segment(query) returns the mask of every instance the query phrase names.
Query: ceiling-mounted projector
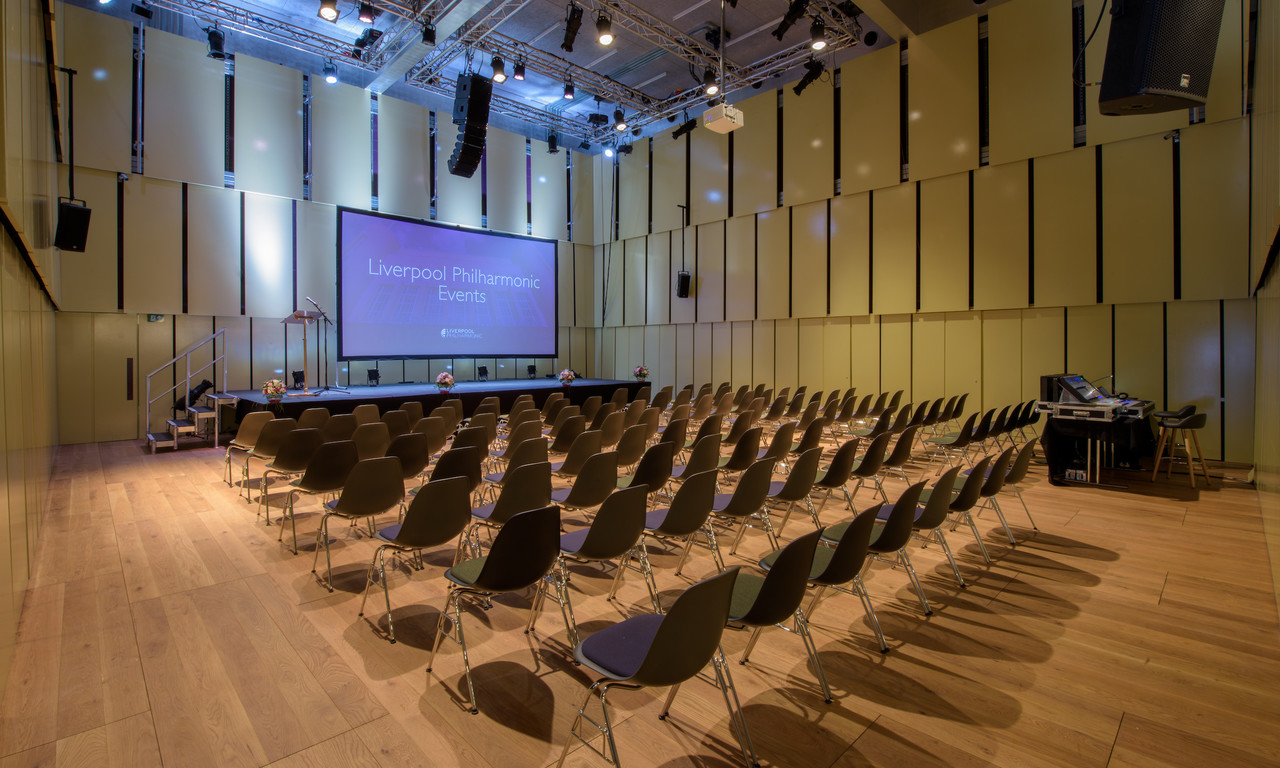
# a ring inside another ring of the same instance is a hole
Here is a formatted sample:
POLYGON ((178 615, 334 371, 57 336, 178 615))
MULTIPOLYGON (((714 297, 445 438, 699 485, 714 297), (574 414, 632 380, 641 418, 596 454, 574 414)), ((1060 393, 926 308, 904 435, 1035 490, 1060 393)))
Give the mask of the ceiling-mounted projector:
POLYGON ((727 134, 743 126, 744 120, 742 111, 729 104, 721 103, 705 111, 703 115, 703 123, 706 128, 717 133, 727 134))

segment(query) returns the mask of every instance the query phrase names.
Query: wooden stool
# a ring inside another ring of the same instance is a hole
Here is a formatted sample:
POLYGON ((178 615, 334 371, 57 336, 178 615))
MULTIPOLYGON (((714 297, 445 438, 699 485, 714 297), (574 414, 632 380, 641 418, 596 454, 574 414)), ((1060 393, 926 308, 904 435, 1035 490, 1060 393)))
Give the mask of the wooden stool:
POLYGON ((1207 413, 1191 413, 1180 418, 1175 414, 1170 414, 1175 417, 1159 421, 1160 431, 1152 480, 1156 479, 1162 461, 1166 458, 1164 448, 1169 445, 1167 477, 1171 476, 1180 431, 1181 442, 1186 453, 1191 485, 1195 489, 1195 460, 1198 459, 1201 471, 1207 484, 1211 483, 1198 439, 1198 430, 1204 427, 1207 421, 1207 413), (1191 453, 1192 444, 1195 448, 1195 458, 1191 453))

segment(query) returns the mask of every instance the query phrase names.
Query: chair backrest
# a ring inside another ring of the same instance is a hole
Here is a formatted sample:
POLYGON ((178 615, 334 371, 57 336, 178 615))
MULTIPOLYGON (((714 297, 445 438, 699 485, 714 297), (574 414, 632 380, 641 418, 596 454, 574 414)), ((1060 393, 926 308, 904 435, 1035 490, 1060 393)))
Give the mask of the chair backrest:
POLYGON ((706 522, 711 512, 716 492, 717 473, 714 469, 690 475, 679 488, 672 500, 667 514, 655 531, 672 536, 685 536, 699 530, 706 522))
POLYGON ((823 431, 831 421, 824 416, 820 416, 812 421, 804 431, 798 444, 791 449, 791 454, 799 454, 809 450, 820 446, 822 438, 823 431))
POLYGON ((822 530, 818 529, 795 539, 783 549, 763 579, 753 601, 742 615, 730 615, 730 620, 751 626, 767 626, 784 622, 796 612, 804 598, 815 553, 822 530))
POLYGON ((946 471, 934 485, 930 491, 930 496, 921 510, 919 518, 915 522, 914 527, 921 530, 930 530, 936 528, 944 523, 950 510, 952 492, 962 467, 958 465, 946 471))
POLYGON ((523 589, 536 583, 549 572, 559 554, 560 509, 555 506, 546 506, 517 514, 505 523, 496 535, 483 565, 473 584, 474 588, 493 593, 509 592, 523 589))
POLYGON ((704 437, 711 435, 715 436, 719 441, 721 438, 721 432, 723 424, 723 415, 717 414, 705 419, 701 424, 698 431, 693 440, 694 445, 704 437))
POLYGON ((614 404, 617 409, 624 409, 631 398, 628 388, 624 387, 617 387, 611 397, 610 402, 614 404))
POLYGON ((347 413, 333 415, 327 420, 322 428, 327 441, 350 440, 358 424, 354 414, 347 413))
POLYGON ((619 466, 629 466, 639 461, 645 450, 646 442, 645 429, 643 425, 637 424, 626 428, 617 445, 618 462, 619 466))
POLYGON ((743 472, 729 501, 723 509, 717 510, 717 514, 734 517, 743 517, 756 513, 764 506, 770 486, 775 460, 765 459, 756 462, 743 472))
POLYGON ((579 434, 570 447, 557 473, 562 476, 571 477, 577 475, 588 458, 604 450, 602 433, 598 430, 588 430, 579 434))
POLYGON ((754 414, 749 410, 738 415, 735 419, 724 439, 725 444, 732 445, 737 443, 753 426, 755 419, 754 414))
POLYGON ((550 446, 551 452, 567 452, 579 435, 586 430, 586 418, 580 415, 575 415, 565 420, 550 446))
POLYGON ((815 400, 806 405, 800 417, 798 429, 803 433, 818 415, 821 407, 821 402, 815 400))
MULTIPOLYGON (((896 411, 895 416, 889 431, 894 434, 899 434, 905 430, 910 423, 912 418, 912 411, 911 404, 909 403, 896 411)), ((890 409, 886 409, 887 414, 890 409)))
POLYGON ((672 419, 663 430, 658 439, 659 444, 669 442, 675 444, 678 449, 683 449, 686 438, 689 419, 685 418, 680 418, 676 419, 672 419))
MULTIPOLYGON (((758 425, 746 431, 736 444, 728 460, 722 468, 728 471, 742 471, 747 469, 759 460, 760 445, 763 428, 758 425)), ((776 461, 776 459, 765 459, 769 461, 776 461)))
POLYGON ((899 406, 902 397, 904 393, 904 390, 897 390, 892 396, 888 404, 888 407, 893 407, 895 408, 899 406))
POLYGON ((581 413, 586 419, 590 421, 594 420, 596 414, 600 409, 603 401, 601 395, 594 395, 587 398, 581 406, 581 413))
POLYGON ((773 399, 768 411, 762 418, 766 421, 772 422, 777 421, 782 418, 787 406, 787 399, 783 396, 779 396, 773 399))
POLYGON ((871 551, 879 553, 895 552, 905 546, 910 539, 913 528, 919 500, 926 482, 922 481, 911 485, 901 493, 895 501, 879 536, 868 545, 871 551))
POLYGON ((484 427, 466 427, 457 431, 450 446, 451 449, 470 447, 476 447, 484 453, 488 453, 488 433, 484 427))
MULTIPOLYGON (((559 408, 555 418, 548 432, 548 437, 555 438, 568 420, 575 417, 582 415, 580 407, 575 405, 566 405, 559 408)), ((584 423, 587 417, 583 417, 584 423)))
POLYGON ((693 392, 688 388, 683 388, 680 392, 676 393, 675 397, 672 402, 673 408, 682 405, 691 404, 693 392))
POLYGON ((997 436, 1004 433, 1008 420, 1008 416, 1011 406, 1005 405, 999 412, 992 422, 989 431, 989 435, 993 436, 997 436))
POLYGON ((993 463, 982 488, 981 496, 985 498, 996 495, 1002 490, 1013 455, 1014 448, 1010 447, 1002 451, 993 463))
POLYGON ((389 410, 383 414, 380 420, 387 426, 390 437, 394 439, 397 436, 409 432, 411 426, 407 412, 400 410, 389 410))
POLYGON ((274 418, 272 412, 263 410, 250 412, 241 420, 232 444, 242 448, 250 449, 254 446, 264 426, 274 418))
POLYGON ((757 458, 772 458, 780 460, 786 457, 791 449, 793 437, 797 426, 796 422, 790 421, 779 425, 763 455, 758 455, 757 458))
POLYGON ((617 487, 618 456, 616 452, 601 452, 593 455, 587 459, 562 504, 568 507, 583 508, 595 506, 603 502, 617 487))
POLYGON ((445 426, 445 432, 446 436, 451 435, 457 427, 460 420, 455 409, 450 406, 441 405, 433 408, 428 417, 440 418, 445 426))
POLYGON ((933 400, 925 417, 922 423, 923 426, 931 426, 938 422, 943 402, 943 398, 938 398, 933 400))
POLYGON ((694 444, 684 468, 681 474, 681 478, 686 480, 695 474, 718 469, 721 443, 719 436, 715 435, 709 435, 701 438, 694 444))
POLYGON ((928 411, 932 404, 931 402, 926 400, 917 404, 915 409, 912 413, 910 419, 905 426, 921 426, 925 421, 928 411))
POLYGON ((324 407, 312 407, 304 410, 298 418, 298 429, 318 428, 322 428, 331 416, 328 409, 324 407))
POLYGON ((428 438, 424 433, 407 432, 393 438, 388 445, 385 455, 397 457, 400 461, 405 480, 414 477, 422 472, 430 461, 431 455, 428 438))
POLYGON ((377 405, 372 403, 364 403, 356 406, 352 412, 356 419, 358 424, 363 424, 373 422, 379 420, 379 411, 377 405))
POLYGON ((587 429, 592 430, 597 430, 601 429, 606 418, 616 411, 615 406, 611 403, 603 403, 594 413, 587 429))
POLYGON ((966 393, 962 393, 957 401, 951 416, 952 419, 959 419, 964 413, 968 395, 967 391, 966 393))
POLYGON ((446 425, 444 418, 429 416, 418 420, 413 427, 413 431, 423 433, 428 438, 429 453, 433 455, 441 450, 447 442, 448 434, 445 430, 446 425))
POLYGON ((696 421, 704 420, 710 415, 711 411, 712 400, 710 394, 699 396, 693 403, 691 418, 696 421))
POLYGON ((537 436, 519 442, 509 453, 506 469, 507 473, 523 465, 548 461, 547 439, 538 434, 537 436))
POLYGON ((690 679, 702 670, 717 651, 727 618, 739 567, 735 566, 690 587, 678 597, 667 614, 663 616, 644 657, 630 677, 635 683, 653 687, 674 685, 690 679))
POLYGON ((644 530, 646 517, 648 486, 641 484, 613 492, 601 505, 579 548, 573 553, 577 557, 595 560, 609 560, 620 556, 635 546, 644 530))
POLYGON ((644 401, 646 404, 651 406, 650 401, 652 394, 652 387, 649 385, 644 385, 639 388, 635 396, 635 399, 644 401))
POLYGON ((569 401, 561 395, 558 399, 549 402, 543 409, 542 418, 544 422, 554 425, 559 416, 560 411, 570 405, 569 401))
POLYGON ((644 427, 646 441, 651 440, 657 435, 659 428, 661 411, 653 407, 647 407, 641 414, 639 424, 644 427))
POLYGON ((270 420, 264 425, 250 454, 253 458, 272 459, 276 456, 288 433, 296 429, 296 420, 292 418, 276 418, 270 420))
POLYGON ((890 468, 900 468, 904 466, 910 461, 914 444, 915 436, 918 428, 915 424, 906 428, 898 438, 893 450, 889 457, 885 459, 884 466, 890 468))
POLYGON ((303 472, 317 449, 324 441, 322 431, 316 428, 297 428, 287 433, 277 452, 274 460, 269 465, 271 469, 280 472, 303 472))
POLYGON ((954 416, 955 409, 959 396, 954 394, 946 403, 941 410, 936 423, 945 423, 951 420, 954 416))
POLYGON ((823 450, 820 446, 804 452, 792 467, 782 488, 770 498, 781 501, 798 501, 804 499, 812 490, 823 450))
POLYGON ((462 477, 468 479, 469 489, 473 491, 480 483, 482 478, 481 470, 483 451, 474 445, 449 449, 443 453, 437 460, 430 476, 430 481, 451 477, 462 477))
POLYGON ((504 458, 509 458, 520 444, 527 440, 542 438, 541 421, 523 421, 508 433, 506 448, 502 454, 504 458))
POLYGON ((726 391, 721 393, 715 398, 714 413, 729 413, 733 411, 734 401, 734 396, 732 392, 726 391))
POLYGON ((624 428, 624 420, 625 416, 623 412, 615 410, 606 417, 601 424, 600 428, 604 448, 611 448, 616 445, 622 436, 624 428))
POLYGON ((894 407, 886 407, 879 415, 875 424, 872 428, 869 437, 876 437, 880 435, 891 433, 890 429, 895 412, 894 407))
POLYGON ((400 504, 404 496, 404 481, 399 459, 391 455, 359 460, 348 475, 333 510, 352 517, 378 515, 400 504))
POLYGON ((670 478, 673 467, 676 444, 669 442, 661 442, 648 448, 640 460, 632 479, 630 486, 641 484, 645 485, 656 492, 666 485, 670 478))
POLYGON ((303 475, 297 482, 298 489, 312 493, 324 493, 336 491, 343 487, 351 470, 360 459, 354 442, 350 440, 323 442, 312 455, 303 475))
POLYGON ((638 423, 643 412, 647 407, 647 404, 638 400, 632 400, 626 407, 624 411, 624 424, 627 428, 638 423))
POLYGON ((822 408, 820 417, 829 422, 839 415, 843 401, 836 399, 840 393, 834 391, 832 394, 834 397, 828 400, 822 408))
POLYGON ((419 419, 423 418, 424 414, 423 405, 421 401, 414 400, 401 403, 398 409, 405 411, 411 424, 416 424, 419 419))
POLYGON ((1032 459, 1037 438, 1031 438, 1022 446, 1004 481, 1005 485, 1015 485, 1025 479, 1032 459))
POLYGON ((848 482, 856 459, 860 438, 855 437, 840 445, 837 451, 825 473, 815 481, 815 486, 825 488, 838 488, 843 486, 848 482))
POLYGON ((551 504, 551 466, 547 461, 519 466, 505 474, 501 492, 495 502, 489 521, 498 524, 504 524, 515 514, 551 504))
POLYGON ((439 546, 455 538, 464 530, 471 520, 470 494, 465 478, 443 478, 420 487, 410 503, 398 531, 393 540, 395 544, 406 547, 419 548, 439 546))
POLYGON ((541 409, 542 420, 547 421, 551 410, 556 402, 564 400, 565 398, 563 392, 551 392, 545 400, 541 409))
POLYGON ((976 504, 980 497, 982 487, 986 480, 986 476, 994 457, 986 456, 977 462, 966 477, 958 494, 951 500, 949 510, 955 512, 962 512, 970 509, 976 504))
POLYGON ((663 412, 671 402, 672 398, 672 387, 669 385, 659 391, 650 402, 650 406, 657 408, 663 412))
POLYGON ((390 434, 386 424, 378 420, 361 424, 355 428, 351 438, 356 444, 362 460, 385 456, 390 442, 390 434))
POLYGON ((695 399, 699 399, 707 395, 713 395, 712 384, 709 382, 699 385, 695 399))
POLYGON ((867 417, 871 409, 872 399, 876 396, 873 394, 866 394, 863 398, 849 420, 861 420, 867 417))
POLYGON ((740 385, 734 396, 733 402, 736 410, 740 410, 747 405, 752 398, 747 395, 751 390, 749 385, 740 385))
POLYGON ((974 424, 978 416, 976 412, 967 417, 951 444, 952 448, 958 448, 967 446, 972 440, 975 433, 974 424))
POLYGON ((498 415, 494 412, 490 411, 486 411, 472 417, 468 423, 468 428, 484 428, 486 435, 486 445, 492 444, 496 438, 497 434, 497 427, 498 415))
POLYGON ((863 478, 872 476, 882 468, 887 448, 891 435, 887 432, 879 435, 871 440, 859 463, 854 468, 851 475, 863 478))
POLYGON ((879 416, 885 409, 889 394, 887 391, 880 393, 873 406, 867 414, 871 416, 879 416))
POLYGON ((883 504, 879 503, 855 516, 838 540, 835 550, 825 568, 820 573, 811 573, 810 580, 813 584, 835 586, 849 582, 860 573, 865 563, 869 549, 869 542, 883 504))

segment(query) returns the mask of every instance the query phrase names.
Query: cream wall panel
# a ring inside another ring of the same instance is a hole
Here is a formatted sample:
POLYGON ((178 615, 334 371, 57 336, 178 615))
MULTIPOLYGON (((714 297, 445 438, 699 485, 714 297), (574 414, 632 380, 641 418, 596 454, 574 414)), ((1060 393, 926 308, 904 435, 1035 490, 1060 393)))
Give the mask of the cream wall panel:
POLYGON ((591 327, 600 323, 596 308, 596 298, 597 290, 595 286, 594 248, 583 245, 574 245, 574 269, 575 323, 576 327, 591 327))
POLYGON ((775 323, 771 320, 758 320, 753 323, 752 336, 752 352, 753 380, 757 383, 765 383, 776 390, 782 386, 777 383, 775 372, 775 323))
POLYGON ((757 317, 763 319, 787 318, 790 314, 790 209, 780 209, 759 214, 757 220, 756 263, 756 295, 757 317))
POLYGON ((685 384, 679 380, 676 362, 676 325, 663 325, 660 329, 659 342, 660 342, 658 359, 656 359, 658 375, 657 383, 661 386, 671 386, 678 391, 685 384))
POLYGON ((777 151, 777 92, 770 90, 735 104, 743 111, 744 127, 733 133, 734 150, 733 177, 733 214, 738 215, 754 212, 770 211, 778 206, 777 151))
MULTIPOLYGON (((187 391, 184 386, 185 366, 174 366, 152 379, 151 398, 162 398, 148 408, 147 375, 174 357, 175 350, 180 348, 175 343, 174 334, 175 328, 173 315, 166 315, 163 322, 137 322, 137 388, 133 405, 137 421, 137 434, 142 437, 149 431, 163 432, 166 428, 166 419, 173 417, 172 402, 187 391), (162 395, 169 388, 177 384, 177 389, 162 395)), ((199 384, 200 378, 195 378, 191 385, 199 384)))
MULTIPOLYGON (((983 312, 983 382, 981 410, 998 409, 1020 401, 1022 388, 1021 340, 1022 318, 1020 310, 983 312)), ((976 406, 971 396, 968 404, 976 406)))
POLYGON ((616 169, 612 161, 600 154, 591 158, 593 169, 592 207, 593 229, 595 236, 594 244, 599 245, 617 238, 617 233, 613 218, 615 211, 612 205, 614 184, 616 179, 616 169))
POLYGON ((973 179, 974 307, 980 309, 998 309, 1019 307, 1027 305, 1029 230, 1029 202, 1028 171, 1027 162, 1015 162, 1006 165, 985 167, 975 170, 973 179))
MULTIPOLYGON (((1086 88, 1086 137, 1089 145, 1104 144, 1151 134, 1162 134, 1169 130, 1186 126, 1188 121, 1188 110, 1142 115, 1104 116, 1098 110, 1099 87, 1086 88)), ((1102 14, 1097 31, 1085 52, 1086 82, 1101 82, 1103 69, 1108 41, 1111 17, 1109 12, 1102 14)), ((1090 29, 1099 17, 1099 11, 1104 0, 1084 0, 1084 17, 1090 29)))
POLYGON ((683 233, 676 231, 671 233, 671 263, 668 283, 671 287, 671 322, 682 323, 694 322, 696 318, 696 305, 698 293, 696 247, 696 229, 686 229, 683 233), (682 299, 675 296, 675 289, 678 271, 682 268, 682 262, 692 275, 691 294, 689 298, 682 299), (683 249, 679 254, 676 249, 683 249))
POLYGON ((639 326, 627 328, 631 356, 620 373, 620 378, 629 380, 634 379, 634 368, 638 365, 644 363, 647 357, 646 338, 646 328, 639 326))
POLYGON ((752 215, 732 218, 726 221, 725 266, 726 320, 750 320, 755 318, 756 276, 756 217, 752 215))
POLYGON ((482 181, 485 170, 483 161, 470 179, 451 174, 448 169, 448 160, 452 152, 452 136, 445 138, 438 132, 436 139, 436 157, 435 161, 436 175, 436 220, 443 222, 473 227, 481 227, 481 199, 482 181))
POLYGON ((614 378, 616 335, 616 328, 600 328, 596 335, 599 345, 601 366, 590 375, 609 379, 614 378))
POLYGON ((791 207, 792 222, 791 227, 791 259, 789 280, 791 288, 791 314, 796 317, 820 317, 828 314, 828 201, 822 201, 791 207))
POLYGON ((714 352, 712 323, 698 323, 693 326, 693 378, 694 382, 717 381, 713 379, 713 358, 714 352))
POLYGON ((573 242, 581 244, 591 244, 595 242, 594 211, 596 207, 594 190, 595 180, 595 170, 592 156, 576 152, 571 152, 569 220, 572 224, 571 234, 573 242))
POLYGON ((1105 301, 1115 303, 1171 300, 1173 296, 1173 235, 1172 144, 1158 136, 1150 136, 1103 147, 1103 293, 1105 301))
POLYGON ((570 366, 573 345, 571 328, 562 326, 557 329, 557 358, 539 366, 538 373, 544 376, 548 374, 556 375, 560 370, 570 366))
POLYGON ((815 393, 825 388, 824 377, 824 361, 823 357, 825 350, 824 332, 825 318, 804 318, 796 321, 798 325, 797 364, 797 382, 808 387, 810 393, 815 393))
POLYGON ((168 314, 182 312, 182 187, 179 183, 134 177, 124 184, 124 309, 128 312, 168 314))
MULTIPOLYGON (((1065 310, 1061 308, 1038 308, 1022 310, 1022 373, 1021 400, 1039 399, 1040 376, 1065 372, 1065 310)), ((998 355, 996 350, 991 352, 998 355)))
POLYGON ((696 387, 706 380, 696 380, 694 340, 694 328, 692 324, 685 323, 676 325, 675 355, 677 388, 692 384, 696 387))
POLYGON ((661 353, 661 330, 663 326, 653 325, 646 325, 641 328, 644 341, 644 359, 640 361, 650 370, 649 382, 654 385, 654 395, 658 392, 663 385, 657 383, 663 373, 659 369, 663 367, 663 361, 661 353))
POLYGON ((920 310, 925 311, 961 311, 969 308, 969 174, 963 173, 922 181, 920 185, 920 310))
POLYGON ((872 255, 873 267, 873 294, 871 310, 878 314, 912 312, 916 310, 916 184, 907 183, 874 192, 872 197, 873 225, 872 255))
POLYGON ((1115 366, 1113 391, 1124 391, 1134 397, 1153 400, 1159 405, 1168 405, 1162 403, 1164 384, 1163 304, 1159 303, 1115 305, 1115 327, 1123 331, 1114 334, 1114 354, 1115 366))
POLYGON ((869 192, 852 196, 832 198, 830 202, 830 313, 836 315, 865 314, 869 312, 869 289, 868 274, 870 254, 870 231, 869 192))
POLYGON ((618 379, 629 378, 627 375, 632 357, 630 346, 630 331, 624 327, 619 327, 614 330, 614 353, 612 361, 612 367, 609 373, 609 377, 618 379))
POLYGON ((614 164, 620 168, 617 211, 618 227, 618 235, 620 239, 632 238, 645 235, 649 230, 649 157, 647 141, 637 141, 633 146, 633 153, 624 155, 615 155, 614 164))
POLYGON ((85 251, 81 253, 61 252, 62 295, 59 308, 70 311, 109 312, 117 310, 117 182, 115 173, 80 169, 76 173, 78 196, 84 199, 92 213, 85 251))
MULTIPOLYGON (((252 358, 251 363, 252 379, 254 388, 270 378, 280 378, 288 382, 289 359, 291 351, 301 362, 301 337, 300 333, 291 350, 285 324, 281 323, 279 317, 251 317, 252 358)), ((364 384, 367 380, 362 373, 358 379, 353 378, 353 383, 364 384)))
MULTIPOLYGON (((694 130, 690 135, 690 218, 692 224, 702 224, 727 218, 729 214, 729 169, 728 158, 729 136, 706 130, 694 130)), ((670 141, 669 137, 660 132, 654 139, 654 143, 670 141)), ((655 196, 655 206, 658 200, 655 196)))
POLYGON ((876 316, 863 316, 850 318, 850 334, 851 383, 862 395, 880 391, 880 318, 876 316))
POLYGON ((670 306, 675 292, 669 255, 670 249, 670 233, 662 233, 647 236, 647 253, 648 265, 646 275, 647 281, 646 304, 646 323, 666 323, 670 321, 670 306))
POLYGON ((250 389, 259 387, 263 381, 254 381, 251 374, 250 357, 250 318, 239 316, 214 317, 214 324, 217 329, 226 329, 227 384, 230 389, 250 389))
POLYGON ((697 226, 698 248, 696 280, 697 286, 697 318, 699 322, 722 322, 725 318, 726 290, 726 269, 725 232, 726 226, 723 221, 697 226))
POLYGON ((850 322, 848 317, 830 317, 824 319, 822 363, 823 367, 822 380, 825 387, 829 389, 847 389, 850 385, 850 322))
POLYGON ((682 222, 682 211, 677 204, 688 204, 686 197, 686 161, 688 146, 685 140, 671 141, 668 134, 660 133, 653 143, 652 195, 651 232, 658 232, 680 229, 682 222))
POLYGON ((563 326, 576 325, 576 294, 575 246, 563 241, 556 244, 557 305, 558 325, 563 326))
POLYGON ((431 156, 432 146, 429 127, 430 112, 424 107, 383 95, 378 98, 378 186, 379 210, 387 213, 423 219, 430 218, 431 156))
POLYGON ((543 141, 531 139, 531 214, 532 232, 534 236, 560 240, 567 239, 567 180, 565 168, 566 153, 552 154, 546 151, 548 145, 543 141))
MULTIPOLYGON (((1184 405, 1194 403, 1198 412, 1207 414, 1206 427, 1199 431, 1199 441, 1207 459, 1222 459, 1222 406, 1220 388, 1222 373, 1220 301, 1180 301, 1167 304, 1166 346, 1167 350, 1167 401, 1164 408, 1175 410, 1184 405)), ((1161 399, 1153 395, 1138 395, 1146 399, 1161 399)))
MULTIPOLYGON (((428 360, 404 360, 404 365, 405 379, 409 381, 427 383, 434 383, 434 379, 430 375, 430 366, 428 360)), ((523 378, 523 373, 525 369, 521 366, 520 370, 523 378)), ((335 369, 331 365, 331 371, 335 369)))
POLYGON ((246 194, 244 212, 245 290, 245 314, 254 317, 280 318, 293 310, 293 201, 261 195, 246 194))
POLYGON ((303 173, 302 80, 300 71, 241 55, 236 57, 234 128, 235 187, 242 190, 295 198, 303 197, 303 173))
MULTIPOLYGON (((166 319, 164 323, 142 323, 140 327, 160 326, 166 329, 168 340, 168 354, 158 362, 162 363, 210 336, 214 331, 213 318, 205 316, 185 315, 179 314, 166 319), (171 321, 173 326, 165 325, 171 321)), ((218 389, 222 389, 221 375, 225 366, 220 364, 203 370, 200 369, 212 363, 216 353, 221 353, 223 349, 223 342, 219 340, 213 344, 204 344, 191 354, 191 367, 193 384, 198 384, 202 378, 213 381, 218 389)), ((157 366, 141 366, 143 389, 145 394, 145 375, 157 366)), ((185 377, 185 366, 177 365, 177 374, 181 377, 185 377)))
POLYGON ((753 359, 754 346, 753 337, 753 322, 731 322, 731 342, 732 360, 731 379, 736 382, 747 383, 760 383, 755 374, 753 359))
MULTIPOLYGON (((62 3, 58 8, 58 21, 63 24, 64 44, 61 52, 66 58, 58 64, 78 71, 75 93, 75 159, 77 166, 118 172, 131 170, 132 71, 133 45, 132 24, 128 21, 62 3)), ((66 152, 66 79, 59 73, 58 85, 63 104, 62 118, 64 122, 63 147, 66 152)), ((42 88, 44 80, 36 80, 42 88)))
POLYGON ((933 178, 968 170, 978 166, 978 41, 977 16, 970 16, 913 38, 908 49, 908 110, 909 150, 908 159, 911 179, 933 178))
POLYGON ((488 228, 497 231, 525 235, 528 231, 529 179, 525 136, 493 128, 488 131, 486 148, 487 176, 487 215, 486 219, 488 228))
POLYGON ((790 387, 794 393, 798 387, 807 383, 799 380, 799 364, 798 337, 799 333, 798 322, 794 319, 779 319, 774 324, 774 347, 773 360, 775 388, 790 387))
MULTIPOLYGON (((1275 423, 1263 417, 1261 409, 1255 410, 1255 368, 1259 367, 1255 355, 1255 338, 1259 312, 1253 299, 1228 300, 1223 303, 1224 385, 1223 417, 1225 425, 1224 461, 1250 463, 1254 461, 1255 424, 1264 425, 1275 423)), ((1270 353, 1273 358, 1277 351, 1273 349, 1270 353)), ((1261 323, 1266 327, 1265 316, 1261 323)))
POLYGON ((1244 51, 1248 44, 1248 19, 1247 4, 1239 0, 1226 0, 1217 45, 1211 82, 1206 105, 1206 119, 1211 122, 1239 117, 1244 113, 1244 95, 1243 84, 1246 76, 1244 51))
POLYGON ((901 178, 900 137, 900 46, 893 45, 857 58, 843 64, 841 68, 841 189, 845 195, 898 184, 901 178))
POLYGON ((1237 120, 1192 126, 1182 131, 1180 142, 1181 236, 1182 299, 1245 298, 1249 293, 1249 178, 1242 170, 1248 166, 1249 130, 1247 120, 1237 120))
POLYGON ((61 311, 54 314, 58 342, 54 350, 58 374, 56 378, 58 421, 58 443, 63 444, 85 443, 94 441, 94 398, 83 397, 83 374, 87 361, 92 361, 94 334, 93 329, 94 315, 86 312, 61 311))
POLYGON ((312 127, 311 132, 312 171, 312 201, 367 209, 371 207, 371 105, 369 91, 341 83, 329 85, 320 78, 311 78, 312 127))
MULTIPOLYGON (((315 299, 333 320, 336 310, 336 209, 329 205, 301 201, 297 202, 297 271, 296 308, 314 311, 314 307, 306 300, 306 296, 315 299)), ((321 324, 309 328, 309 359, 313 361, 327 350, 328 362, 328 382, 324 381, 324 366, 320 368, 319 375, 310 381, 318 381, 321 386, 334 383, 338 368, 335 329, 330 328, 326 339, 326 328, 321 324), (321 343, 317 353, 317 339, 321 343)), ((406 375, 406 380, 424 380, 426 376, 418 377, 406 375)))
POLYGON ((834 163, 834 88, 829 78, 824 78, 809 86, 802 95, 796 95, 793 88, 783 88, 783 201, 785 205, 796 205, 825 199, 834 195, 834 175, 837 170, 834 163))
POLYGON ((475 380, 475 360, 468 358, 453 358, 452 363, 452 371, 456 379, 464 381, 471 381, 475 380))
POLYGON ((224 184, 225 164, 225 62, 208 58, 206 44, 147 27, 145 31, 145 75, 143 170, 149 176, 220 187, 224 184))
MULTIPOLYGON (((128 378, 126 374, 126 358, 138 356, 138 319, 137 315, 99 314, 93 318, 93 378, 92 397, 94 401, 94 442, 135 439, 139 436, 135 404, 138 399, 140 373, 135 365, 133 380, 135 396, 134 403, 127 400, 128 378)), ((15 276, 10 273, 5 276, 11 281, 15 276)), ((11 377, 14 368, 6 366, 11 377)))
POLYGON ((880 316, 880 388, 885 391, 905 390, 903 403, 911 400, 912 374, 912 315, 902 314, 880 316))
POLYGON ((1073 86, 1070 79, 1061 76, 1064 62, 1072 59, 1072 7, 1066 3, 1046 3, 1041 0, 1015 0, 992 8, 988 13, 990 106, 990 162, 994 165, 1067 151, 1073 147, 1073 86))
POLYGON ((600 276, 604 285, 603 326, 620 326, 623 322, 625 265, 623 243, 617 242, 604 246, 604 273, 600 276))
POLYGON ((982 314, 978 312, 946 313, 945 320, 946 343, 944 389, 947 397, 969 393, 975 404, 980 395, 983 370, 983 353, 982 314))
POLYGON ((946 395, 946 360, 947 352, 945 315, 941 313, 916 314, 912 319, 912 341, 911 345, 912 363, 912 374, 911 399, 914 404, 946 395))
POLYGON ((1098 380, 1114 373, 1112 362, 1113 356, 1112 341, 1113 305, 1090 305, 1066 308, 1067 336, 1067 372, 1079 374, 1090 380, 1098 380))
POLYGON ((1094 303, 1096 296, 1095 150, 1089 148, 1079 148, 1069 152, 1034 160, 1034 203, 1035 304, 1049 306, 1094 303))
POLYGON ((625 256, 624 301, 624 323, 628 325, 643 325, 646 321, 647 260, 646 253, 646 238, 640 237, 625 241, 623 245, 625 256))

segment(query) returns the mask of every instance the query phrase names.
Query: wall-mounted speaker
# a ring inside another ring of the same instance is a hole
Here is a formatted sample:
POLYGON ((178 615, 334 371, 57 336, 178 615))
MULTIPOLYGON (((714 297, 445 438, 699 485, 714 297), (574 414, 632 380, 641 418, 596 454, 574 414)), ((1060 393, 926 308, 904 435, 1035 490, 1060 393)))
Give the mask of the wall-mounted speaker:
POLYGON ((678 298, 689 298, 691 289, 691 272, 680 270, 677 275, 676 294, 678 298))
POLYGON ((1147 114, 1197 107, 1206 103, 1225 0, 1120 0, 1112 4, 1112 18, 1099 96, 1099 111, 1105 115, 1147 114))
POLYGON ((470 178, 479 167, 485 148, 492 90, 492 80, 476 73, 460 75, 456 85, 453 122, 460 126, 457 141, 448 162, 449 171, 453 175, 470 178))
POLYGON ((91 210, 82 203, 64 199, 59 201, 58 210, 58 218, 54 241, 54 246, 64 251, 84 252, 86 247, 91 210))

